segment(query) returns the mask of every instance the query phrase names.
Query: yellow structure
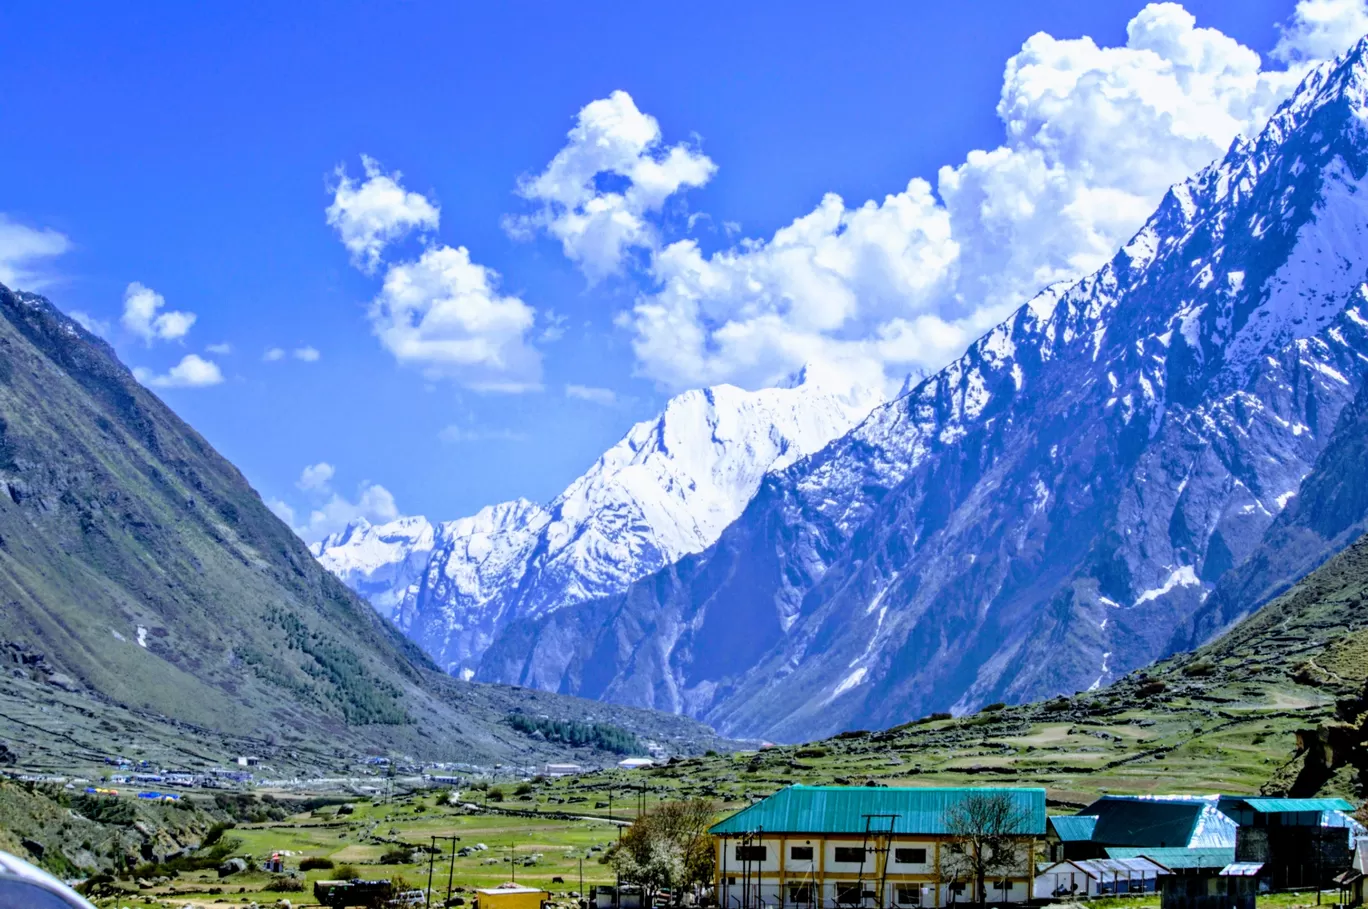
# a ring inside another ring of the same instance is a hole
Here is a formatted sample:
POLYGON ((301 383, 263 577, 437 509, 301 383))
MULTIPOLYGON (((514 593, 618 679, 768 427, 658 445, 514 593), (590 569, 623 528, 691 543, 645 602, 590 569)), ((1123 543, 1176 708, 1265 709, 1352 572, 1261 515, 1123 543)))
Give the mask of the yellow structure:
POLYGON ((488 889, 477 889, 474 909, 541 909, 550 896, 547 891, 510 882, 488 889))
POLYGON ((962 862, 952 859, 947 847, 957 839, 946 828, 946 812, 959 802, 983 793, 1007 794, 1017 809, 1016 855, 1010 865, 985 882, 989 903, 1022 903, 1032 898, 1033 863, 1045 835, 1045 793, 1043 789, 968 789, 791 786, 711 827, 716 849, 716 892, 719 905, 728 909, 913 909, 975 902, 974 883, 965 873, 962 862))

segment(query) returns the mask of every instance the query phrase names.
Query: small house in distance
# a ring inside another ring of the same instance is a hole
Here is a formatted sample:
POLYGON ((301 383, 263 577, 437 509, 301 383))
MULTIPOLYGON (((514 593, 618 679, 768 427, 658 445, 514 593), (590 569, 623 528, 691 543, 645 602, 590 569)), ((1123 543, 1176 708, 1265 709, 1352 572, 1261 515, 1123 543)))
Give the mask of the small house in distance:
POLYGON ((735 909, 884 909, 943 906, 974 901, 976 882, 959 845, 964 817, 990 805, 1005 821, 997 838, 1004 852, 983 881, 990 903, 1023 903, 1031 898, 1034 854, 1045 834, 1045 789, 1030 788, 812 787, 796 785, 785 788, 711 827, 716 849, 716 894, 719 905, 735 909))
POLYGON ((583 769, 580 765, 572 763, 546 763, 543 768, 543 775, 548 777, 555 778, 578 775, 582 773, 583 769))
POLYGON ((631 770, 635 770, 653 766, 655 762, 651 758, 641 757, 628 757, 623 760, 618 762, 617 766, 622 769, 631 770))

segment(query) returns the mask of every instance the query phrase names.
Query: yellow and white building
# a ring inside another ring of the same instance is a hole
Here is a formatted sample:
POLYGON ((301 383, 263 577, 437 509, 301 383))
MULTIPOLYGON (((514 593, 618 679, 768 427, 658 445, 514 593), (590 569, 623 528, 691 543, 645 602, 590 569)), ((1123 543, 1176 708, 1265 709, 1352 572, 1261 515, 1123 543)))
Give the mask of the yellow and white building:
POLYGON ((990 903, 1021 903, 1031 899, 1034 860, 1045 833, 1045 790, 1024 788, 820 787, 790 786, 711 827, 716 849, 716 895, 723 909, 904 909, 947 906, 975 901, 974 883, 949 851, 958 838, 947 830, 946 811, 977 794, 1005 794, 1011 801, 1019 843, 1017 860, 985 883, 990 903))

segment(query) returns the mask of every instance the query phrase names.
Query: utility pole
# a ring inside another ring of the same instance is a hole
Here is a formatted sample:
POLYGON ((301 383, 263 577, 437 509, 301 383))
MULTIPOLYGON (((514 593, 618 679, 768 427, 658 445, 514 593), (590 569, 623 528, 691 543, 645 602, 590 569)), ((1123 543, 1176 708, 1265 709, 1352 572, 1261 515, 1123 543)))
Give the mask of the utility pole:
POLYGON ((510 850, 510 858, 511 880, 512 882, 516 883, 516 872, 515 849, 515 844, 511 842, 509 846, 510 850))
POLYGON ((584 901, 584 905, 587 907, 588 903, 584 888, 583 855, 579 859, 579 887, 580 899, 584 901))
POLYGON ((456 855, 456 843, 459 837, 453 835, 451 838, 452 846, 449 869, 449 875, 447 891, 447 896, 445 905, 450 905, 454 876, 454 862, 456 855))
POLYGON ((430 906, 431 902, 434 863, 435 855, 437 851, 436 842, 436 835, 431 837, 429 853, 429 871, 426 895, 426 904, 430 906))

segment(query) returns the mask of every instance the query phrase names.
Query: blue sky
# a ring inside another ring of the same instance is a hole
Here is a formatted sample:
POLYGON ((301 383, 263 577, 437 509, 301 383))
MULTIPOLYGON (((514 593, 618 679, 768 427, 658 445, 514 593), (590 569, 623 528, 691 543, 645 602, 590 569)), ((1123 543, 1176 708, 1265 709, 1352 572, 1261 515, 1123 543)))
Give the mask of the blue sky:
POLYGON ((516 495, 546 501, 673 392, 707 381, 765 385, 810 358, 829 358, 850 367, 851 380, 884 381, 944 363, 973 335, 1046 281, 1077 275, 1137 227, 1164 187, 1217 155, 1236 131, 1252 130, 1309 64, 1345 46, 1365 20, 1359 0, 1185 2, 1197 25, 1223 34, 1191 32, 1177 7, 1152 8, 1130 58, 1105 50, 1124 46, 1142 3, 1066 2, 943 4, 736 4, 164 3, 63 5, 16 0, 1 8, 0 273, 97 323, 127 361, 271 499, 289 502, 301 527, 313 508, 327 512, 313 532, 366 507, 362 484, 381 484, 402 512, 450 519, 516 495), (427 251, 463 249, 512 323, 522 366, 453 366, 450 358, 401 354, 379 336, 371 301, 427 251), (590 102, 609 102, 617 90, 630 97, 611 112, 660 129, 631 161, 657 167, 673 149, 696 175, 625 212, 643 229, 611 256, 563 243, 585 192, 587 209, 644 181, 616 171, 567 190, 547 165, 579 152, 566 137, 590 102), (325 215, 339 184, 338 166, 361 188, 364 156, 441 216, 387 245, 370 274, 356 265, 325 215), (1153 88, 1146 73, 1200 45, 1205 51, 1182 86, 1153 88), (1003 116, 1004 66, 1039 31, 1065 42, 1032 45, 1003 116), (1098 78, 1051 98, 1047 76, 1082 66, 1098 78), (702 338, 692 351, 661 329, 661 312, 702 338), (810 213, 834 219, 784 238, 774 233, 810 213), (1057 207, 1072 213, 1068 230, 1041 230, 1057 207), (1138 173, 1105 174, 1116 160, 1138 173), (1036 164, 1049 181, 1020 176, 1036 164))

